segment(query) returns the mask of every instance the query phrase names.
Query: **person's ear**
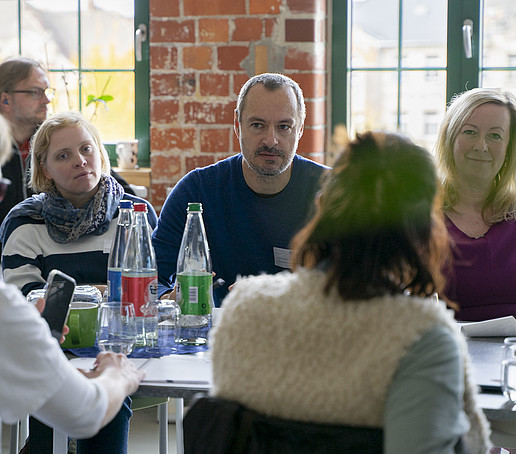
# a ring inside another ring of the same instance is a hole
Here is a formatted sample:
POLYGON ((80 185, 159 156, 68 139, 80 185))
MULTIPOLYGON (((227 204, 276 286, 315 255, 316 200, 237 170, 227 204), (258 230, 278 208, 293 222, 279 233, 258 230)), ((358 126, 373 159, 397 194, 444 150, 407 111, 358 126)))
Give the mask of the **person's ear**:
POLYGON ((304 130, 304 122, 300 127, 298 133, 298 140, 300 140, 303 134, 304 130))
POLYGON ((234 111, 234 131, 236 136, 240 141, 240 124, 238 120, 238 117, 236 109, 234 111))
POLYGON ((0 96, 0 104, 3 106, 9 105, 9 100, 8 93, 4 92, 2 92, 0 96))

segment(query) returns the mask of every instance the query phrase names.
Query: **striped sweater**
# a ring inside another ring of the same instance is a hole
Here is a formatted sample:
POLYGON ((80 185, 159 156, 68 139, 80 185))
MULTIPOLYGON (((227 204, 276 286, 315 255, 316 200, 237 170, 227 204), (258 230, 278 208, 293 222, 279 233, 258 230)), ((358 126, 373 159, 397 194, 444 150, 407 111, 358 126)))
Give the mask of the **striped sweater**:
MULTIPOLYGON (((16 285, 26 296, 33 289, 43 288, 49 273, 53 269, 58 269, 74 277, 78 285, 85 284, 105 284, 107 280, 107 265, 110 248, 116 232, 118 213, 118 209, 108 229, 103 235, 88 234, 71 243, 65 244, 57 243, 50 238, 44 220, 25 216, 12 218, 8 215, 4 222, 4 236, 2 248, 2 266, 5 283, 16 285)), ((155 229, 157 221, 156 213, 150 204, 143 199, 124 193, 123 200, 130 200, 134 203, 147 203, 149 224, 155 229)))

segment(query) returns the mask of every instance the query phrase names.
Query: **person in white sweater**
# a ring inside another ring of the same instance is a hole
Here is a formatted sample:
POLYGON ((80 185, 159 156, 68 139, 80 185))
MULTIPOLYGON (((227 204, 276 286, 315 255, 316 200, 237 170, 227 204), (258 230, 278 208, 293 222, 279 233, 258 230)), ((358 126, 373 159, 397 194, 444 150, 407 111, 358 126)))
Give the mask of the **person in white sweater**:
POLYGON ((471 453, 485 454, 491 445, 489 426, 475 399, 475 390, 469 375, 469 360, 465 341, 454 325, 452 312, 433 296, 445 287, 441 268, 449 256, 446 231, 437 200, 438 182, 431 155, 406 138, 393 133, 367 132, 350 142, 326 180, 318 199, 316 216, 293 239, 292 272, 241 278, 223 302, 221 318, 213 332, 213 395, 235 401, 266 415, 298 421, 379 428, 383 430, 383 452, 390 454, 452 454, 460 446, 471 453))
POLYGON ((0 420, 11 424, 29 414, 73 437, 82 438, 91 437, 114 418, 120 409, 126 397, 136 391, 144 375, 143 371, 139 371, 125 356, 111 353, 98 355, 94 370, 80 372, 71 364, 63 353, 56 339, 52 337, 48 326, 35 307, 27 301, 16 287, 0 282, 0 361, 3 365, 0 369, 0 420))

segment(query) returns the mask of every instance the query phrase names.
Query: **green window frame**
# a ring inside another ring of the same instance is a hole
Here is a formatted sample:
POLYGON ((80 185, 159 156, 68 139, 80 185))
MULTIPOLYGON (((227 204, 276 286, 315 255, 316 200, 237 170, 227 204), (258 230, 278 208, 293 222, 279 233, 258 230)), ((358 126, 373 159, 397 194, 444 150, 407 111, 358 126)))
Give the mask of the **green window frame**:
MULTIPOLYGON (((134 100, 135 104, 134 129, 135 138, 139 140, 138 157, 138 163, 140 167, 150 167, 150 142, 149 137, 150 115, 149 101, 150 97, 149 74, 149 41, 147 32, 147 39, 141 42, 141 61, 135 61, 134 68, 87 68, 83 66, 82 57, 82 35, 81 4, 88 0, 76 0, 77 36, 71 37, 77 41, 77 48, 78 62, 77 66, 72 68, 48 69, 49 73, 59 73, 63 74, 72 72, 78 74, 78 108, 81 112, 84 107, 82 76, 93 73, 110 73, 115 74, 134 73, 134 100)), ((143 24, 149 31, 149 0, 134 0, 134 25, 133 32, 143 24)), ((22 25, 23 17, 23 4, 25 0, 16 0, 17 6, 18 52, 20 56, 24 55, 23 42, 23 29, 22 25)), ((112 166, 116 165, 115 143, 105 142, 112 166)))
MULTIPOLYGON (((454 95, 465 90, 486 85, 488 76, 497 72, 511 72, 511 78, 516 80, 516 50, 513 57, 509 56, 507 65, 489 65, 485 55, 485 37, 484 10, 496 4, 487 0, 447 0, 447 17, 446 66, 434 66, 411 68, 401 66, 403 52, 401 35, 404 6, 409 5, 409 0, 398 0, 398 63, 396 67, 353 67, 351 60, 351 16, 352 0, 332 2, 332 65, 331 70, 332 88, 332 131, 339 123, 351 127, 351 99, 352 95, 351 76, 355 71, 372 72, 393 71, 397 73, 397 105, 396 124, 398 130, 403 130, 403 114, 400 101, 403 88, 402 74, 413 71, 446 72, 446 98, 442 100, 444 105, 450 101, 454 95), (464 52, 463 28, 466 20, 471 20, 473 33, 471 39, 472 56, 468 59, 464 52)), ((433 120, 435 112, 424 112, 433 120)), ((514 20, 514 15, 507 15, 506 21, 514 20)), ((516 24, 509 23, 508 27, 513 29, 516 24)), ((505 87, 514 91, 515 82, 512 87, 505 87)), ((433 130, 433 125, 428 126, 433 130)))

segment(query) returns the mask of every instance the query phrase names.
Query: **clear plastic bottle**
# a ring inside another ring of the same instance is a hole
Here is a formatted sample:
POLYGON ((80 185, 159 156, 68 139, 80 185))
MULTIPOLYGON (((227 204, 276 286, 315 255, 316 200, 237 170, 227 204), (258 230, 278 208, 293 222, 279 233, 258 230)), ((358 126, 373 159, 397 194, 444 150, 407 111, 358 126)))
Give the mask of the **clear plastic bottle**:
POLYGON ((137 325, 137 335, 136 346, 153 347, 157 345, 158 306, 157 301, 157 270, 155 254, 151 240, 151 230, 147 218, 147 205, 143 203, 135 203, 133 222, 129 233, 126 250, 124 257, 122 271, 122 301, 134 303, 137 325))
POLYGON ((119 213, 117 223, 117 227, 114 239, 111 248, 108 261, 107 284, 107 301, 121 301, 121 280, 123 261, 130 229, 132 224, 133 216, 133 203, 129 200, 121 200, 119 204, 119 213))
POLYGON ((212 291, 212 272, 211 259, 202 216, 202 203, 188 203, 187 218, 178 257, 176 279, 176 295, 181 311, 176 320, 175 339, 178 344, 201 345, 208 343, 208 336, 211 325, 213 300, 212 291))

